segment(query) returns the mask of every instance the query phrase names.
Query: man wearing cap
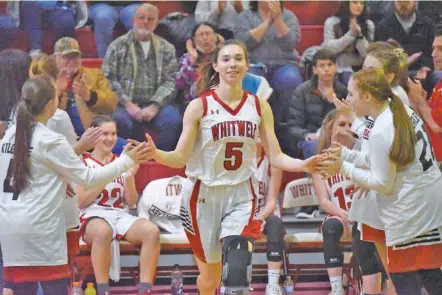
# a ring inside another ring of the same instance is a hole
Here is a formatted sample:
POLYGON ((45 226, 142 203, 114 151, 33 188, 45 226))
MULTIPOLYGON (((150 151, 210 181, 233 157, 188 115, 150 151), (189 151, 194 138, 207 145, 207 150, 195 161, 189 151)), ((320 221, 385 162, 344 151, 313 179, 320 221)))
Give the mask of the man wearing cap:
POLYGON ((119 104, 114 115, 117 122, 117 129, 120 136, 141 141, 145 140, 145 132, 155 133, 154 141, 159 149, 169 151, 174 149, 180 135, 182 126, 182 116, 177 105, 173 105, 176 94, 176 83, 174 77, 175 73, 178 69, 174 46, 162 38, 153 33, 158 23, 158 8, 151 4, 145 3, 138 8, 133 19, 133 29, 126 34, 116 39, 109 46, 101 68, 111 84, 112 88, 118 96, 119 104))
MULTIPOLYGON (((78 42, 74 39, 69 37, 65 37, 58 40, 55 45, 54 52, 56 62, 60 72, 57 84, 59 95, 59 107, 68 113, 74 126, 75 131, 80 137, 89 126, 93 117, 99 114, 106 114, 111 115, 115 110, 118 101, 117 97, 110 87, 108 81, 100 69, 88 68, 81 66, 81 54, 78 42)), ((114 152, 120 153, 123 145, 127 142, 120 142, 117 142, 114 152)))

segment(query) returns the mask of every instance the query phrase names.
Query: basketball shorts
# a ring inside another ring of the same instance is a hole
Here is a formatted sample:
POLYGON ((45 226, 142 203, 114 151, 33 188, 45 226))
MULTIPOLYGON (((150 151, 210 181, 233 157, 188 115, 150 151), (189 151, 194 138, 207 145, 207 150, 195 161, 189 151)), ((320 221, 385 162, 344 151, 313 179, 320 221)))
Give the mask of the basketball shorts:
MULTIPOLYGON (((442 267, 442 245, 442 228, 438 228, 422 234, 409 240, 396 245, 387 247, 388 272, 395 273, 409 272, 424 269, 433 269, 442 267)), ((386 242, 384 231, 373 228, 366 225, 362 225, 361 238, 364 241, 370 241, 385 244, 386 242)))
POLYGON ((193 250, 195 256, 200 260, 207 263, 217 263, 221 261, 222 257, 222 250, 220 241, 227 236, 238 235, 253 239, 257 239, 262 236, 261 227, 261 221, 255 219, 254 214, 256 207, 256 182, 251 179, 235 185, 217 186, 208 187, 199 180, 193 178, 189 178, 184 181, 181 193, 182 199, 180 213, 180 217, 187 236, 193 250))
POLYGON ((80 230, 82 239, 86 242, 85 235, 86 226, 88 221, 94 218, 100 218, 104 220, 108 223, 112 230, 113 234, 113 239, 121 240, 130 228, 140 217, 133 216, 123 210, 119 210, 93 207, 84 211, 84 213, 80 217, 81 226, 80 230))

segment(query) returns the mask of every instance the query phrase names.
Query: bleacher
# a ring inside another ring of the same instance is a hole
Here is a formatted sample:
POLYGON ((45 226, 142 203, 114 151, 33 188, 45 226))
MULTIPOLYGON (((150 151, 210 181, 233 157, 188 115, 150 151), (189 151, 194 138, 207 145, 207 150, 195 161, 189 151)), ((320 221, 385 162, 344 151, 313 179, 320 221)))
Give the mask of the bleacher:
MULTIPOLYGON (((326 18, 334 14, 339 7, 338 2, 308 1, 286 1, 283 6, 293 11, 299 20, 301 31, 301 42, 297 47, 297 51, 301 54, 305 49, 322 43, 323 37, 323 26, 326 18)), ((292 254, 307 253, 322 253, 322 236, 318 231, 308 233, 291 233, 286 236, 286 242, 284 274, 291 274, 296 284, 301 273, 310 272, 324 272, 325 267, 323 263, 316 263, 300 264, 290 259, 292 254)), ((290 173, 284 172, 281 188, 284 196, 284 204, 283 208, 288 210, 292 208, 315 203, 316 197, 312 195, 298 196, 293 193, 292 186, 301 185, 311 185, 307 183, 297 183, 304 181, 302 173, 290 173)), ((154 162, 141 165, 136 177, 136 186, 140 194, 147 184, 156 179, 179 175, 184 176, 184 169, 174 169, 166 167, 154 162)), ((82 55, 82 62, 84 66, 97 68, 101 67, 102 59, 97 58, 97 54, 93 30, 89 27, 84 27, 76 30, 76 38, 79 42, 82 55)), ((180 236, 161 234, 161 255, 191 255, 192 253, 189 242, 185 236, 180 236)), ((347 294, 357 294, 359 286, 358 278, 355 274, 354 261, 350 259, 351 241, 342 241, 342 248, 346 252, 345 259, 344 272, 350 280, 348 284, 353 286, 347 289, 347 294)), ((73 273, 76 278, 82 280, 88 275, 93 273, 90 261, 90 247, 82 243, 80 253, 75 262, 75 269, 73 273)), ((170 13, 180 10, 179 1, 165 1, 151 0, 159 8, 160 18, 170 13)), ((48 54, 52 54, 55 41, 55 33, 50 29, 46 29, 44 33, 43 51, 48 54)), ((18 34, 12 47, 28 51, 30 50, 26 34, 23 30, 18 30, 18 34)), ((121 256, 138 256, 139 248, 126 242, 120 242, 121 256)), ((137 281, 139 272, 138 266, 132 267, 122 267, 122 275, 137 281)), ((267 274, 267 264, 254 264, 253 269, 254 275, 267 274)), ((186 275, 197 276, 197 268, 194 264, 180 267, 186 275)), ((171 270, 171 266, 158 266, 157 277, 167 277, 171 270)), ((256 253, 264 254, 266 250, 265 239, 256 242, 256 253)), ((125 33, 118 25, 114 32, 114 36, 117 37, 125 33)), ((324 291, 330 288, 325 284, 310 291, 320 290, 324 291)), ((6 1, 0 1, 0 13, 6 9, 6 1)), ((164 293, 164 289, 154 289, 154 293, 164 293)), ((261 284, 257 291, 264 291, 266 286, 261 284)), ((186 292, 195 293, 194 289, 186 289, 186 292)), ((317 227, 318 219, 310 227, 317 227)))
MULTIPOLYGON (((328 2, 322 1, 288 1, 284 4, 287 9, 292 10, 297 17, 301 27, 301 42, 297 48, 298 52, 302 53, 305 49, 315 45, 321 45, 323 38, 323 26, 326 18, 334 14, 338 7, 337 2, 332 1, 328 2)), ((97 57, 97 53, 94 38, 93 30, 87 26, 76 30, 76 38, 79 42, 82 53, 82 57, 87 58, 93 58, 97 57)), ((180 11, 179 1, 166 1, 154 0, 152 2, 158 7, 160 14, 160 19, 171 12, 180 11)), ((45 30, 44 34, 43 51, 49 54, 53 53, 53 46, 56 42, 54 33, 50 28, 45 30)), ((13 46, 16 48, 28 51, 30 50, 26 34, 23 30, 19 30, 13 46)), ((118 26, 114 33, 115 37, 121 36, 125 32, 118 26)), ((6 1, 0 1, 0 13, 4 12, 6 8, 6 1)))

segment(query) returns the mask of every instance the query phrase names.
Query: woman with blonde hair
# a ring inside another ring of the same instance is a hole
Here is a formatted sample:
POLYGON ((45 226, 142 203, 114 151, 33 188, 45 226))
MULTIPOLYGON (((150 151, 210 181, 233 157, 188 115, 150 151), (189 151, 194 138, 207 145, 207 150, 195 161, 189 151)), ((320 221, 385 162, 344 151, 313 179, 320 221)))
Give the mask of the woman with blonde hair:
POLYGON ((442 176, 435 160, 433 151, 422 121, 419 116, 401 102, 399 97, 393 94, 389 81, 382 70, 369 68, 354 74, 350 80, 347 100, 352 106, 356 116, 370 116, 374 120, 365 129, 363 133, 361 151, 351 150, 342 146, 331 148, 327 152, 335 156, 335 161, 326 163, 323 171, 325 175, 341 174, 349 178, 359 187, 376 191, 376 207, 365 207, 374 215, 378 215, 381 225, 379 229, 372 228, 364 223, 361 229, 362 240, 375 242, 386 245, 388 262, 386 266, 398 294, 403 295, 420 294, 421 282, 429 294, 439 294, 442 289, 442 258, 439 254, 442 250, 442 200, 439 196, 442 186, 442 176))

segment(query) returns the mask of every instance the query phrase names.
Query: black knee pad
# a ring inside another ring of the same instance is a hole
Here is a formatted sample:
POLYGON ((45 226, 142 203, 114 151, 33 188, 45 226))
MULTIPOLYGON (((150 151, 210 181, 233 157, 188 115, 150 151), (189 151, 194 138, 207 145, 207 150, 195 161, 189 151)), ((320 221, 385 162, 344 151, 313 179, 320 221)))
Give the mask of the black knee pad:
POLYGON ((343 263, 343 254, 340 248, 340 240, 344 232, 344 227, 341 221, 335 218, 330 218, 325 220, 322 226, 323 243, 324 251, 324 256, 326 267, 329 268, 342 267, 343 263))
POLYGON ((357 225, 355 224, 352 229, 352 250, 354 254, 360 268, 361 272, 363 276, 368 275, 376 274, 384 271, 382 263, 380 259, 374 243, 361 240, 360 232, 357 228, 357 225))
POLYGON ((254 245, 254 241, 241 236, 229 236, 223 239, 222 256, 223 267, 222 276, 222 281, 223 285, 221 289, 221 294, 248 294, 250 284, 252 275, 252 257, 254 245))
POLYGON ((278 262, 282 261, 283 257, 284 241, 283 242, 284 234, 284 228, 282 220, 277 216, 270 216, 266 221, 264 232, 267 237, 267 261, 278 262))

